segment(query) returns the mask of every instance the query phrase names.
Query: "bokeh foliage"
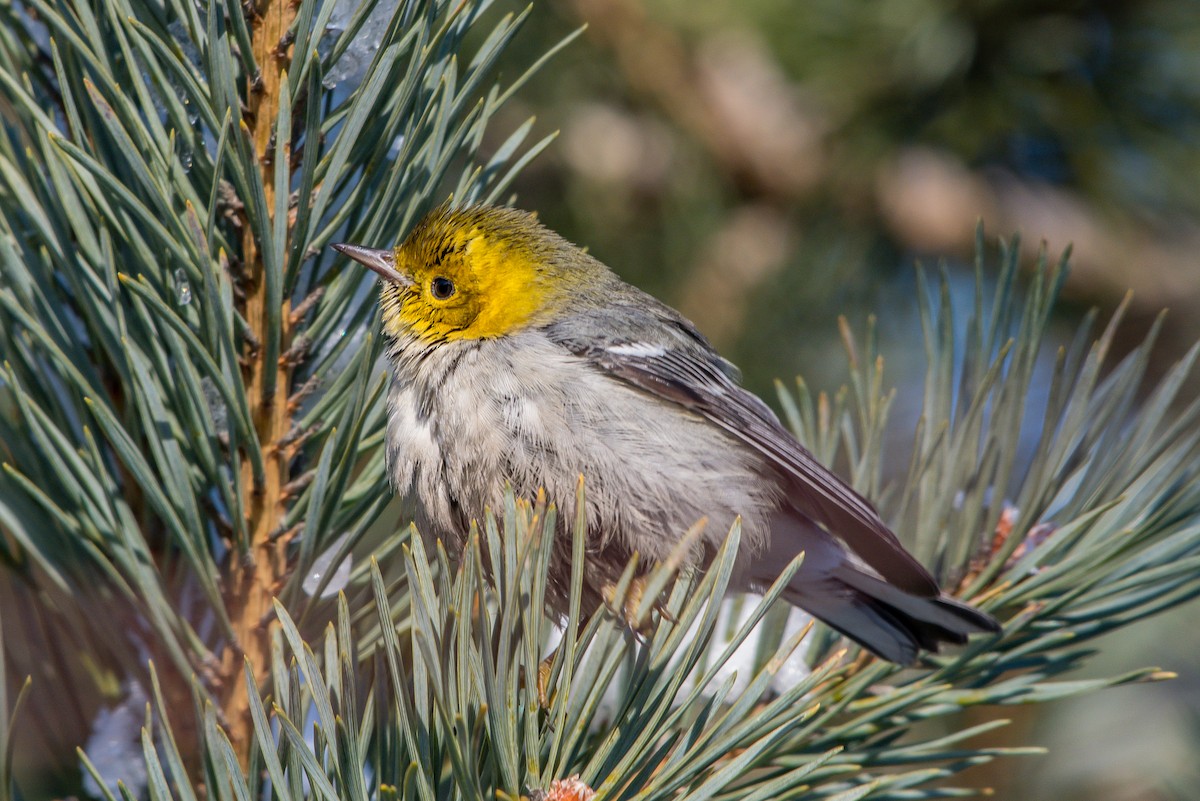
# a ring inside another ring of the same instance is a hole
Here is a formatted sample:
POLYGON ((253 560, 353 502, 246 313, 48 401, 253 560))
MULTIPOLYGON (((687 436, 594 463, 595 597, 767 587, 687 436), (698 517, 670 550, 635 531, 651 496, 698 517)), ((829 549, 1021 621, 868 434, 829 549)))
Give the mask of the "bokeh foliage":
POLYGON ((517 181, 522 195, 556 228, 632 279, 680 306, 741 365, 753 385, 765 391, 783 363, 821 372, 840 312, 857 320, 909 292, 913 256, 971 264, 974 223, 982 217, 994 231, 1022 230, 1028 244, 1047 240, 1052 251, 1076 247, 1064 305, 1115 307, 1132 287, 1131 325, 1120 343, 1131 348, 1164 305, 1177 312, 1165 323, 1162 351, 1181 356, 1196 338, 1200 287, 1195 280, 1200 194, 1196 182, 1200 102, 1195 86, 1200 20, 1188 1, 956 3, 945 0, 895 0, 867 3, 699 0, 563 0, 533 22, 536 35, 550 37, 584 20, 589 26, 579 45, 564 54, 564 68, 534 81, 522 98, 524 108, 563 130, 563 143, 517 181))

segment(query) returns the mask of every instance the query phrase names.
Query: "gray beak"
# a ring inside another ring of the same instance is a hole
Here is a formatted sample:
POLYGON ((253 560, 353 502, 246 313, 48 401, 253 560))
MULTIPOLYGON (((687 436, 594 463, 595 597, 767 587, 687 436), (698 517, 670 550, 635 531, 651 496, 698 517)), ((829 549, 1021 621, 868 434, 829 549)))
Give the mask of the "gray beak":
POLYGON ((393 250, 374 249, 352 244, 339 243, 331 245, 336 250, 370 269, 379 275, 385 280, 403 287, 412 285, 413 281, 395 268, 395 256, 393 250))

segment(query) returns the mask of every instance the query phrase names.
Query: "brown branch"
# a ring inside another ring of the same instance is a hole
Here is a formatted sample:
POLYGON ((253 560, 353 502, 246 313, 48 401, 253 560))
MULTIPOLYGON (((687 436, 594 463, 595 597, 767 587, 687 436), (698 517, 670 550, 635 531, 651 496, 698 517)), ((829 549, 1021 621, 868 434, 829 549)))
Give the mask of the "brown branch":
MULTIPOLYGON (((1078 301, 1108 305, 1132 290, 1134 318, 1151 321, 1164 306, 1177 311, 1166 320, 1166 346, 1158 351, 1173 360, 1194 341, 1196 312, 1200 307, 1200 284, 1195 279, 1195 254, 1200 246, 1200 225, 1175 222, 1165 234, 1124 213, 1106 211, 1071 189, 1028 180, 997 169, 972 170, 950 153, 929 148, 912 147, 900 150, 892 160, 879 164, 876 201, 882 224, 896 240, 913 249, 939 253, 957 253, 968 259, 974 248, 975 221, 983 219, 992 233, 1021 232, 1026 241, 1044 243, 1052 259, 1072 245, 1071 270, 1066 290, 1078 301)), ((1136 328, 1129 331, 1136 340, 1136 328)))
MULTIPOLYGON (((243 368, 253 423, 264 453, 265 475, 257 481, 251 465, 243 459, 240 474, 248 537, 242 558, 232 558, 225 591, 230 617, 237 639, 222 652, 216 680, 223 716, 233 746, 245 766, 254 741, 248 694, 243 677, 243 663, 247 661, 260 681, 268 675, 270 660, 271 603, 286 577, 286 537, 271 536, 282 528, 286 509, 286 487, 289 481, 289 449, 277 447, 293 427, 287 399, 295 363, 284 360, 266 364, 263 351, 253 343, 267 341, 270 316, 262 256, 250 225, 242 224, 242 262, 245 281, 245 297, 242 310, 248 328, 243 368), (267 396, 268 371, 275 371, 272 393, 267 396)), ((296 14, 292 0, 263 0, 250 16, 254 57, 261 74, 248 78, 246 119, 259 163, 268 211, 274 208, 274 169, 289 169, 289 163, 274 164, 273 129, 280 106, 282 72, 290 60, 290 47, 282 47, 296 14)), ((286 298, 279 315, 281 348, 291 347, 293 321, 286 298)))

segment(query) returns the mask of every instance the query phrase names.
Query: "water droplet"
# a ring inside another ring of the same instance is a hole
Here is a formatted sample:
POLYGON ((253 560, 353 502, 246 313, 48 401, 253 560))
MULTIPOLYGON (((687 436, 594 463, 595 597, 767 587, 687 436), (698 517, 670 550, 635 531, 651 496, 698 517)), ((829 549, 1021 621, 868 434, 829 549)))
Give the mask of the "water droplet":
POLYGON ((177 303, 182 306, 188 305, 192 300, 192 291, 185 272, 181 267, 175 271, 174 277, 177 303))
POLYGON ((216 431, 220 434, 228 434, 228 411, 222 395, 211 377, 206 376, 201 379, 201 385, 216 431))
POLYGON ((193 151, 188 142, 187 137, 177 134, 175 138, 175 144, 174 148, 177 159, 183 172, 186 173, 190 171, 193 165, 193 151))
MULTIPOLYGON (((324 551, 315 559, 309 572, 302 583, 302 588, 307 595, 312 596, 316 593, 324 577, 330 570, 332 561, 344 540, 348 535, 344 532, 324 551)), ((332 597, 345 588, 349 581, 351 573, 352 557, 348 553, 336 568, 320 593, 320 597, 325 598, 332 597)))

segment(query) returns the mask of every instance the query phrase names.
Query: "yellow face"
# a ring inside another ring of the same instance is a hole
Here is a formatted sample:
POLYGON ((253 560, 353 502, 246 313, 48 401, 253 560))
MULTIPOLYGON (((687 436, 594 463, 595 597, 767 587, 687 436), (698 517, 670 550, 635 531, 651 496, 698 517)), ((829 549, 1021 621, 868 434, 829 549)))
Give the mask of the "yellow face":
POLYGON ((394 337, 414 336, 427 343, 499 337, 514 332, 526 324, 543 308, 546 298, 545 275, 534 248, 503 229, 493 231, 473 220, 446 214, 418 227, 404 244, 395 250, 395 270, 412 284, 384 281, 381 296, 384 332, 394 337))

